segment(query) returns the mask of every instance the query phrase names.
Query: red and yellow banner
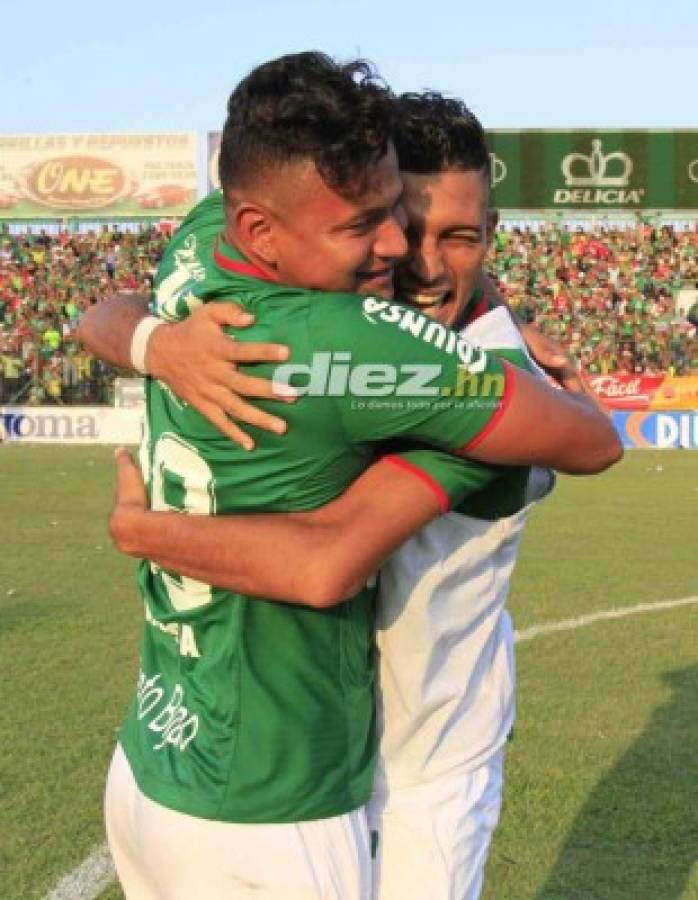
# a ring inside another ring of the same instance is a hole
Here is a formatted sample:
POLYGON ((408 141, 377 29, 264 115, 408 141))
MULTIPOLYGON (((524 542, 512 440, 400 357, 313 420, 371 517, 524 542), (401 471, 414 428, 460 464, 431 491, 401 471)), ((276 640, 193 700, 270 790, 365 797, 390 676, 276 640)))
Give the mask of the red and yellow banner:
POLYGON ((665 374, 651 375, 609 374, 588 376, 593 389, 604 405, 611 409, 620 410, 698 410, 698 375, 680 376, 673 376, 665 374))
POLYGON ((185 215, 195 202, 197 187, 196 156, 196 135, 193 131, 177 133, 12 135, 0 136, 0 218, 20 219, 138 217, 176 217, 185 215))

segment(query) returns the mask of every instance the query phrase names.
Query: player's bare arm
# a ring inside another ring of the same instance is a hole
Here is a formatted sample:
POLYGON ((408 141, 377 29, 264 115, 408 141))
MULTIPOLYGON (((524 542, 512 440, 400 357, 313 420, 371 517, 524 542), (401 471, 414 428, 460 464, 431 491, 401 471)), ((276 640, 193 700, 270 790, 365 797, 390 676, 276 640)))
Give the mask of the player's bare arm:
MULTIPOLYGON (((249 424, 281 434, 285 431, 286 423, 282 418, 264 413, 246 399, 271 398, 288 400, 267 379, 246 375, 236 369, 238 365, 287 359, 288 350, 282 345, 231 341, 223 330, 227 326, 244 329, 254 320, 233 302, 224 304, 206 304, 181 323, 162 325, 149 336, 146 348, 147 369, 203 415, 232 440, 247 449, 254 449, 254 440, 241 428, 239 422, 249 424)), ((148 314, 148 296, 116 294, 85 312, 79 327, 78 336, 91 353, 109 363, 125 369, 132 369, 130 350, 134 329, 148 314)), ((593 392, 564 349, 532 325, 518 324, 533 358, 565 389, 593 396, 593 392)), ((484 296, 491 304, 508 306, 492 280, 483 273, 478 284, 484 296)))
MULTIPOLYGON (((150 334, 145 349, 146 370, 165 383, 179 396, 196 409, 234 442, 250 450, 254 448, 254 440, 236 423, 246 423, 281 435, 287 428, 282 418, 264 412, 242 398, 274 399, 292 402, 294 398, 290 391, 283 393, 284 386, 275 386, 269 380, 246 374, 236 368, 241 364, 285 361, 288 357, 288 348, 279 344, 246 343, 232 340, 223 329, 229 327, 244 329, 254 322, 254 317, 233 303, 203 305, 182 322, 161 325, 150 334)), ((114 295, 89 309, 80 322, 78 337, 91 353, 109 363, 127 370, 132 369, 131 346, 135 329, 148 314, 148 296, 122 294, 114 295)))
MULTIPOLYGON (((222 330, 227 325, 241 328, 251 323, 248 316, 234 304, 206 304, 182 322, 157 328, 150 336, 147 349, 148 369, 238 444, 251 450, 255 444, 230 418, 283 434, 287 424, 279 417, 263 412, 241 398, 280 398, 271 381, 237 372, 235 364, 284 360, 287 356, 287 348, 277 345, 231 341, 222 330)), ((613 428, 581 377, 553 342, 535 330, 526 337, 533 343, 538 361, 554 372, 567 391, 555 392, 528 376, 523 377, 525 400, 518 390, 513 415, 507 414, 507 428, 499 427, 467 456, 496 463, 547 465, 570 474, 596 474, 619 460, 623 449, 613 428), (542 424, 535 429, 525 428, 522 418, 533 413, 542 424)), ((80 336, 91 351, 110 362, 121 365, 128 356, 133 330, 147 312, 145 298, 116 296, 89 310, 81 323, 80 336), (111 330, 114 338, 109 342, 107 336, 111 330)))
POLYGON ((127 370, 132 370, 130 351, 132 336, 137 325, 148 313, 148 294, 115 294, 103 301, 88 308, 81 318, 76 335, 79 341, 95 356, 116 367, 127 370))
MULTIPOLYGON (((511 392, 512 400, 501 420, 476 447, 465 447, 462 454, 486 462, 520 465, 531 464, 548 466, 569 474, 595 474, 617 462, 622 457, 622 447, 613 426, 594 400, 580 392, 554 390, 531 376, 510 370, 510 379, 516 383, 511 392), (529 427, 532 420, 537 423, 536 428, 529 427)), ((271 382, 230 371, 232 347, 237 354, 243 345, 226 337, 216 316, 227 319, 227 312, 220 313, 221 304, 207 304, 181 323, 161 326, 152 333, 148 350, 155 373, 186 401, 192 394, 191 381, 195 382, 196 407, 226 434, 224 427, 235 430, 235 441, 249 447, 249 439, 228 419, 228 415, 239 415, 241 406, 247 421, 265 421, 268 429, 282 433, 285 428, 283 420, 264 413, 236 397, 230 400, 230 378, 242 379, 243 390, 271 390, 271 382), (213 383, 203 371, 210 371, 212 358, 220 368, 220 377, 228 379, 227 386, 213 383), (201 401, 206 385, 214 392, 214 399, 201 401), (226 413, 220 414, 215 404, 228 403, 226 413)), ((247 362, 263 358, 275 345, 251 344, 247 347, 247 362)))
POLYGON ((608 416, 603 413, 596 402, 583 393, 557 390, 529 373, 507 366, 507 380, 506 395, 502 402, 503 413, 492 428, 475 444, 471 444, 461 449, 460 454, 484 462, 521 465, 535 464, 549 467, 568 474, 597 474, 619 461, 623 454, 622 444, 608 416))
POLYGON ((140 471, 122 447, 117 452, 117 494, 110 518, 110 532, 118 550, 138 558, 146 558, 164 568, 221 588, 277 600, 323 608, 336 605, 354 594, 397 547, 443 511, 439 498, 428 483, 386 459, 373 464, 339 499, 310 512, 237 516, 185 516, 175 512, 154 512, 147 510, 147 497, 140 471))

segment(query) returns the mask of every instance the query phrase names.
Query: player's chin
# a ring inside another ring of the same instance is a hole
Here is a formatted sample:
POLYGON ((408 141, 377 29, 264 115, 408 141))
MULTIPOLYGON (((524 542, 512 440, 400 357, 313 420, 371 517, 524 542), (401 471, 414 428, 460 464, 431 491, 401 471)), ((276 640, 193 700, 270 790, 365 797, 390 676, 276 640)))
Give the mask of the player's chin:
POLYGON ((358 275, 356 282, 356 291, 363 295, 376 295, 386 299, 392 299, 394 296, 394 285, 393 270, 391 269, 380 273, 374 274, 358 275))
POLYGON ((452 291, 445 299, 436 312, 435 317, 443 324, 450 326, 454 325, 460 317, 467 301, 467 297, 462 297, 452 291))

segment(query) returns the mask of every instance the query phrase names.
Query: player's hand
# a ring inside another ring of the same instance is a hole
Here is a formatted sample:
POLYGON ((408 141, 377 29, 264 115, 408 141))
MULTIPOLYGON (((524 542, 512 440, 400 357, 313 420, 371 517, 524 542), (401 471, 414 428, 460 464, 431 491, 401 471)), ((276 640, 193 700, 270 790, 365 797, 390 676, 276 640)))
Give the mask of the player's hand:
POLYGON ((116 547, 122 552, 134 555, 134 547, 137 540, 137 528, 138 518, 148 510, 148 497, 140 469, 123 446, 115 449, 115 456, 117 475, 116 493, 109 520, 109 532, 116 547))
POLYGON ((254 441, 236 422, 246 423, 282 435, 288 426, 284 420, 259 409, 242 398, 260 398, 291 402, 296 398, 292 388, 266 379, 245 374, 237 369, 240 364, 286 361, 289 355, 288 347, 277 344, 238 342, 222 330, 225 325, 243 329, 254 323, 254 317, 233 303, 210 303, 202 306, 181 322, 156 328, 148 342, 146 361, 149 373, 167 384, 179 397, 192 406, 234 442, 247 450, 254 449, 254 441))
POLYGON ((572 392, 587 394, 595 397, 593 391, 583 373, 578 370, 573 360, 561 345, 541 332, 533 324, 521 324, 520 329, 532 357, 561 387, 572 392))

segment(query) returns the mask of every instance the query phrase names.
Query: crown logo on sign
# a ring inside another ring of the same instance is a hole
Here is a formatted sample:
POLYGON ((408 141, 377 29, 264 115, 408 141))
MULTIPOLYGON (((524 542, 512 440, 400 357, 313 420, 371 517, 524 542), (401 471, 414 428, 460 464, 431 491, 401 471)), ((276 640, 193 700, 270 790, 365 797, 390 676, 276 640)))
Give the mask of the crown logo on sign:
POLYGON ((567 187, 624 187, 628 185, 633 168, 633 162, 627 154, 619 151, 604 155, 601 150, 602 141, 595 138, 592 142, 592 150, 589 156, 579 153, 573 153, 564 157, 561 166, 567 187))
POLYGON ((494 152, 490 152, 491 170, 491 187, 494 188, 507 177, 507 167, 504 161, 498 157, 494 152))

